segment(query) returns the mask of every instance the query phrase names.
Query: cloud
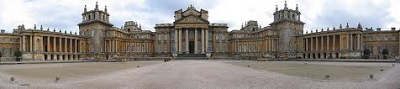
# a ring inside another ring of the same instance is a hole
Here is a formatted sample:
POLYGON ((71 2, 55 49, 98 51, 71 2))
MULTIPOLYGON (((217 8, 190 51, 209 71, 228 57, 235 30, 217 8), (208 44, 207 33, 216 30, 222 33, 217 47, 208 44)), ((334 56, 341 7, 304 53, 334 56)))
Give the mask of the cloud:
MULTIPOLYGON (((284 4, 284 0, 98 0, 100 9, 104 9, 104 5, 108 5, 108 10, 111 16, 109 21, 114 24, 114 26, 119 27, 123 25, 125 21, 136 21, 142 25, 142 28, 154 31, 154 25, 158 23, 172 23, 174 20, 174 11, 180 9, 186 9, 191 3, 198 9, 202 8, 209 11, 209 20, 213 23, 228 23, 230 29, 228 30, 239 29, 244 22, 250 20, 257 20, 261 26, 268 26, 273 20, 273 14, 275 10, 275 5, 278 5, 281 10, 284 4)), ((313 0, 288 0, 288 7, 294 9, 297 3, 299 4, 299 8, 302 14, 301 20, 306 23, 304 30, 317 29, 336 26, 337 28, 340 23, 344 24, 347 22, 354 27, 360 22, 362 23, 364 27, 379 27, 388 28, 398 26, 400 26, 400 5, 395 5, 400 2, 399 0, 313 0)), ((11 32, 17 25, 24 24, 29 28, 33 27, 33 24, 43 24, 44 28, 54 28, 71 31, 78 31, 78 28, 77 24, 81 21, 81 14, 86 3, 88 9, 93 9, 95 4, 96 0, 0 0, 0 29, 6 29, 7 32, 11 32)))

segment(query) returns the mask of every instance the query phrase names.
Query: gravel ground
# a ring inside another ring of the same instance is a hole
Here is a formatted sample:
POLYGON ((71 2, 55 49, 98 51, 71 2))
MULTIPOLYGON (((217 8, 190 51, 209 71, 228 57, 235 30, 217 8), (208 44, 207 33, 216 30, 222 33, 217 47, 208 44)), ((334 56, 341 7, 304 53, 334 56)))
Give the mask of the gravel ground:
MULTIPOLYGON (((293 76, 284 74, 234 65, 230 64, 225 61, 193 60, 180 60, 178 61, 173 61, 165 63, 160 63, 137 68, 132 68, 109 73, 91 76, 89 78, 85 78, 78 80, 68 80, 57 83, 51 82, 33 83, 29 86, 21 86, 21 82, 17 82, 11 83, 2 77, 0 84, 0 89, 18 88, 19 89, 32 89, 30 88, 39 89, 52 89, 56 88, 63 89, 133 89, 131 88, 140 89, 199 89, 197 88, 206 89, 284 89, 294 89, 292 88, 301 89, 395 89, 400 88, 400 65, 396 63, 396 67, 391 68, 380 75, 375 75, 378 77, 372 80, 356 82, 334 81, 315 79, 304 77, 293 76)), ((380 65, 382 64, 362 63, 354 65, 380 65)), ((6 74, 2 73, 4 77, 6 74)))

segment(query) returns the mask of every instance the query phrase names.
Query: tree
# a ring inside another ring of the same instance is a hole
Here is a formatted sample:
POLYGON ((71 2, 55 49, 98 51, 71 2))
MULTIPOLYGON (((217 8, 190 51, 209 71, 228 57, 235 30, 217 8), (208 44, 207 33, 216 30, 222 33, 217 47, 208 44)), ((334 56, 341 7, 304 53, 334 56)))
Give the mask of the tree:
POLYGON ((385 60, 386 58, 387 60, 387 55, 389 54, 389 50, 388 49, 384 49, 382 50, 382 54, 385 60))
POLYGON ((20 57, 22 56, 22 52, 20 51, 15 51, 14 54, 15 58, 16 56, 16 61, 20 61, 21 58, 20 57))
POLYGON ((368 59, 370 55, 370 50, 368 49, 364 49, 363 56, 365 59, 368 59))

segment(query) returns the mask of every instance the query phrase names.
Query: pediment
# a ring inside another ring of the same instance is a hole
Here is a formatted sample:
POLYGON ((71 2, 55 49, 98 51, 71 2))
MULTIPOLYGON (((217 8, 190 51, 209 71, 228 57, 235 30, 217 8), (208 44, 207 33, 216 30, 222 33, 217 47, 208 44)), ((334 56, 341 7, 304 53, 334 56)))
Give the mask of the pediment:
POLYGON ((193 16, 187 16, 189 17, 184 17, 176 21, 175 23, 208 23, 208 21, 203 19, 199 17, 193 16))
POLYGON ((189 9, 183 13, 183 16, 190 16, 188 15, 200 16, 202 14, 200 12, 194 9, 189 9))

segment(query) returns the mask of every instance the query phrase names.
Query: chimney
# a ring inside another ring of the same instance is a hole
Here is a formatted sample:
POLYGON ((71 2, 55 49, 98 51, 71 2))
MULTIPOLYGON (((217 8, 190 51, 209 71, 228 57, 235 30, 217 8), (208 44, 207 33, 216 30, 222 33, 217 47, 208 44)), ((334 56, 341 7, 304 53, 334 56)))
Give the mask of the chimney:
POLYGON ((394 27, 392 27, 391 30, 394 31, 397 29, 394 27))
POLYGON ((377 28, 377 31, 381 31, 381 28, 377 28))

